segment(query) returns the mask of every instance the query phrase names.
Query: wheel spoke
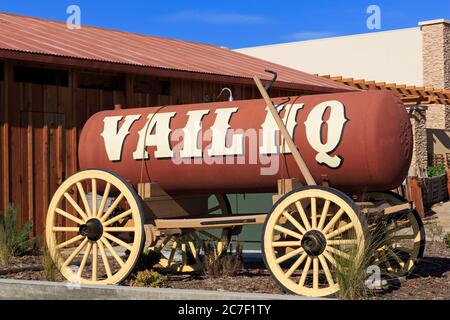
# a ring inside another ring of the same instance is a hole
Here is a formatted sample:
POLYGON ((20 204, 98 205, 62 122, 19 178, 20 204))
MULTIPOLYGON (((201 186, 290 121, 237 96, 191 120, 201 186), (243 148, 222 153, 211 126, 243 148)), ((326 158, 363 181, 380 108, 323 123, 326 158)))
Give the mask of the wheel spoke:
POLYGON ((100 239, 106 247, 110 252, 115 259, 119 264, 122 268, 124 266, 124 262, 123 261, 119 256, 115 250, 111 245, 109 241, 104 237, 100 239))
POLYGON ((357 244, 360 242, 356 239, 343 239, 341 240, 327 240, 327 245, 348 245, 357 244))
POLYGON ((335 259, 326 251, 325 250, 322 254, 326 259, 327 260, 336 268, 337 268, 337 264, 335 259))
POLYGON ((400 257, 398 257, 398 255, 394 253, 391 249, 387 248, 387 252, 390 256, 394 258, 399 265, 400 267, 404 267, 405 263, 405 262, 400 259, 400 257))
POLYGON ((77 227, 53 227, 52 230, 54 232, 79 232, 79 228, 77 227))
POLYGON ((93 256, 92 261, 92 281, 97 281, 97 277, 98 259, 98 247, 97 243, 95 243, 93 244, 92 253, 93 256))
POLYGON ((72 261, 86 245, 88 243, 88 239, 86 237, 81 244, 77 247, 63 263, 62 265, 63 267, 67 267, 72 261))
POLYGON ((72 205, 72 206, 77 212, 85 221, 89 220, 88 216, 86 214, 79 206, 73 198, 66 192, 64 194, 65 199, 72 205))
POLYGON ((182 259, 182 263, 183 265, 187 265, 187 260, 186 245, 185 241, 182 241, 181 243, 182 259))
POLYGON ((304 234, 307 232, 300 224, 297 220, 290 215, 287 211, 284 211, 282 214, 293 226, 297 228, 297 230, 304 234))
POLYGON ((82 273, 86 265, 88 259, 91 252, 92 247, 92 243, 89 242, 88 244, 82 260, 82 261, 78 270, 78 277, 81 278, 82 278, 82 273))
POLYGON ((222 208, 220 207, 222 206, 218 205, 212 208, 208 209, 207 213, 209 214, 214 212, 222 208))
POLYGON ((344 209, 342 207, 333 217, 325 227, 322 231, 324 234, 328 233, 328 230, 336 224, 336 223, 341 217, 344 213, 344 209))
POLYGON ((122 200, 124 198, 124 194, 122 192, 115 200, 112 205, 111 205, 103 216, 101 216, 100 220, 101 222, 105 222, 107 220, 114 210, 122 200))
POLYGON ((304 225, 306 228, 306 230, 310 230, 311 228, 311 226, 306 215, 302 205, 300 201, 296 201, 295 204, 295 205, 300 216, 302 220, 304 225))
POLYGON ((108 258, 105 251, 104 247, 101 241, 98 241, 98 246, 100 250, 102 259, 107 275, 108 278, 111 278, 112 276, 112 274, 108 258))
POLYGON ((343 233, 344 232, 352 228, 353 228, 354 225, 353 222, 351 222, 343 226, 328 234, 326 234, 326 238, 329 239, 331 239, 336 236, 343 233))
POLYGON ((135 228, 133 227, 105 227, 104 230, 106 232, 135 232, 135 228))
POLYGON ((108 182, 106 185, 105 190, 102 197, 101 203, 96 216, 98 218, 102 216, 107 200, 108 199, 111 186, 112 185, 108 182))
POLYGON ((331 273, 325 258, 324 259, 324 255, 320 255, 318 258, 323 269, 329 286, 334 286, 335 284, 331 273))
POLYGON ((329 209, 330 204, 330 200, 326 200, 324 204, 324 206, 321 215, 320 220, 318 225, 318 229, 321 230, 323 229, 326 219, 329 209))
POLYGON ((177 246, 178 248, 178 243, 176 239, 173 242, 171 251, 169 257, 168 261, 168 265, 170 266, 176 252, 177 246))
POLYGON ((315 197, 311 198, 311 214, 312 228, 315 229, 317 228, 317 201, 315 197))
POLYGON ((160 251, 167 245, 167 244, 172 238, 174 236, 167 236, 162 240, 160 245, 155 248, 160 251))
POLYGON ((194 242, 193 243, 192 239, 189 239, 188 243, 191 251, 195 259, 197 264, 201 263, 201 262, 198 255, 194 242))
POLYGON ((275 225, 274 228, 276 230, 283 233, 291 236, 300 240, 301 240, 303 236, 300 234, 291 230, 278 225, 275 225))
POLYGON ((309 271, 312 261, 312 259, 308 256, 303 270, 300 278, 299 285, 301 287, 303 287, 309 271))
POLYGON ((211 239, 218 241, 221 239, 216 236, 204 230, 199 230, 200 233, 211 239))
POLYGON ((400 235, 394 236, 388 239, 391 241, 408 240, 414 240, 416 237, 416 235, 412 234, 414 235, 400 235))
POLYGON ((86 194, 82 185, 80 182, 77 182, 76 184, 80 195, 82 199, 83 203, 84 204, 87 215, 89 218, 92 217, 91 209, 88 202, 86 195, 86 194))
POLYGON ((105 231, 104 235, 106 238, 121 246, 130 251, 132 251, 132 246, 129 244, 114 236, 106 232, 105 231))
POLYGON ((276 259, 275 262, 278 264, 280 264, 297 255, 298 255, 304 251, 304 249, 303 248, 299 248, 297 249, 292 251, 276 259))
POLYGON ((94 219, 97 215, 97 182, 95 178, 93 179, 92 180, 92 217, 94 217, 94 219))
POLYGON ((76 217, 59 208, 58 207, 55 211, 55 212, 68 219, 72 221, 73 222, 77 223, 79 225, 83 225, 84 223, 85 222, 76 217))
POLYGON ((296 247, 301 245, 301 241, 279 241, 275 242, 272 242, 272 247, 276 248, 279 247, 296 247))
POLYGON ((296 261, 290 268, 286 273, 285 276, 288 278, 296 271, 301 264, 306 258, 308 256, 306 252, 304 252, 296 261))
POLYGON ((339 256, 345 259, 350 260, 351 260, 350 255, 349 255, 346 253, 341 251, 341 250, 328 246, 327 245, 326 250, 328 252, 339 256))
POLYGON ((65 247, 83 239, 84 239, 84 237, 80 235, 77 236, 72 238, 71 239, 64 242, 56 246, 56 249, 61 249, 65 247))
POLYGON ((313 260, 313 289, 315 289, 317 290, 319 286, 319 261, 317 257, 314 257, 313 260))
POLYGON ((106 227, 118 221, 123 219, 132 214, 132 209, 129 209, 121 214, 111 219, 110 219, 103 224, 104 227, 106 227))

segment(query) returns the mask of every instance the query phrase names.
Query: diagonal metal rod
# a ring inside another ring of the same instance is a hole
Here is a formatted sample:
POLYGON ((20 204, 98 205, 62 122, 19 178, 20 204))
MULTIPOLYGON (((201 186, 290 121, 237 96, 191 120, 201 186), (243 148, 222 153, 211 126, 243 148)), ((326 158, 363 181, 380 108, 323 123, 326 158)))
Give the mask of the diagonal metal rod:
POLYGON ((300 170, 306 181, 309 186, 313 186, 317 185, 308 168, 289 133, 284 123, 275 108, 271 100, 260 79, 256 76, 253 77, 254 81, 266 103, 285 141, 290 149, 295 160, 300 170))

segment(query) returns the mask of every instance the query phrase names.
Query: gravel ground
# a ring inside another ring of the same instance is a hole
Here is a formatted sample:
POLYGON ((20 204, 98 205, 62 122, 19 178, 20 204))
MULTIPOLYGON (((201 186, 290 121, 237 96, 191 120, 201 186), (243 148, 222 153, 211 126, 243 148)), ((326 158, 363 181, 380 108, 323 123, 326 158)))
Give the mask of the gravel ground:
MULTIPOLYGON (((388 289, 371 295, 367 299, 388 300, 409 300, 413 299, 424 300, 436 299, 445 300, 450 300, 450 249, 446 248, 441 242, 428 242, 424 257, 418 264, 412 275, 400 283, 392 283, 388 289)), ((271 278, 267 271, 257 266, 249 266, 239 276, 214 278, 197 275, 169 275, 164 287, 182 289, 197 289, 223 291, 252 292, 259 293, 272 293, 277 294, 282 293, 271 278)), ((13 258, 7 268, 0 267, 0 278, 5 278, 27 280, 45 280, 43 272, 39 271, 42 258, 38 256, 26 256, 13 258)), ((58 274, 57 281, 63 281, 62 277, 58 274)), ((127 281, 125 285, 132 283, 134 281, 127 281)))

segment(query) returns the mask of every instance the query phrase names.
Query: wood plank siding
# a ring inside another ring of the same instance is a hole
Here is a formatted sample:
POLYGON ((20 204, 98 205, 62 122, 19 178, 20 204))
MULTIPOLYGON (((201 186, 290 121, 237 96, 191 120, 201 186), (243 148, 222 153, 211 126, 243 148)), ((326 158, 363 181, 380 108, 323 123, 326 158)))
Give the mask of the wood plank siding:
MULTIPOLYGON (((0 209, 4 212, 10 203, 19 208, 21 223, 30 220, 34 223, 34 236, 43 236, 47 206, 57 187, 68 177, 77 171, 77 146, 79 136, 84 124, 90 116, 101 110, 112 109, 115 104, 122 104, 124 108, 158 105, 198 103, 215 98, 223 87, 230 87, 236 100, 259 98, 259 94, 253 86, 236 83, 224 83, 174 78, 163 78, 146 75, 111 73, 21 61, 9 60, 0 60, 0 209)), ((302 92, 276 90, 271 91, 272 97, 302 94, 302 92)))

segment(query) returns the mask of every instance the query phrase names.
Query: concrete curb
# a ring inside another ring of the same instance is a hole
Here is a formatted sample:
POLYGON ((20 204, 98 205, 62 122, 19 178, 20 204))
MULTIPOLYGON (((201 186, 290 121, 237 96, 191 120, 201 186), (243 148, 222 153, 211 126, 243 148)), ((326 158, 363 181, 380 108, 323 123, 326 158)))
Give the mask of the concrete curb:
POLYGON ((119 286, 73 285, 75 284, 49 282, 0 279, 0 300, 106 300, 318 300, 313 298, 285 295, 249 293, 225 292, 198 290, 162 289, 142 288, 119 286))

